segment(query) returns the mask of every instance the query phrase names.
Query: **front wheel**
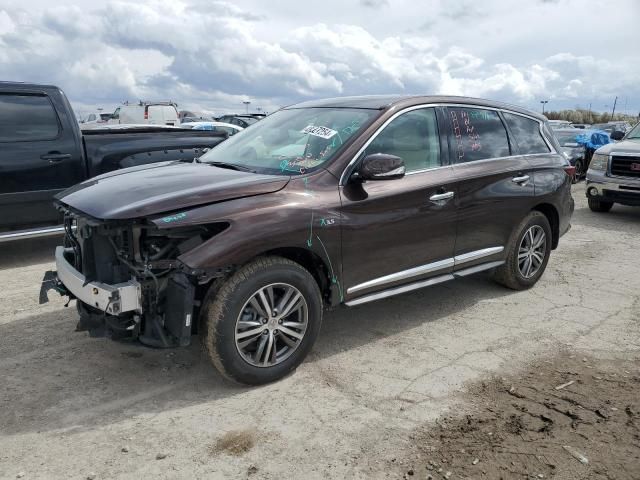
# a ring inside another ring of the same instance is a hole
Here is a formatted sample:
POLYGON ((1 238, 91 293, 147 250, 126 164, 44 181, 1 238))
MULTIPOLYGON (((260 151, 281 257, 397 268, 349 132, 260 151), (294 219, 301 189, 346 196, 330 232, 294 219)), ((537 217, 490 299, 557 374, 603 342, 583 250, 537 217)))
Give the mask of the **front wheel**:
POLYGON ((604 213, 609 212, 613 206, 613 202, 609 202, 596 199, 592 198, 588 198, 588 205, 591 210, 595 212, 604 213))
POLYGON ((281 257, 265 257, 257 259, 241 268, 205 300, 205 307, 203 311, 204 331, 203 342, 211 361, 223 376, 240 383, 255 385, 271 382, 281 378, 296 368, 304 359, 312 347, 320 328, 322 317, 322 299, 317 283, 309 272, 297 263, 281 257))
POLYGON ((522 290, 532 287, 539 279, 545 271, 550 255, 552 244, 552 235, 549 221, 543 213, 536 211, 531 211, 515 230, 507 248, 507 256, 505 264, 495 269, 493 273, 494 280, 509 288, 516 290, 522 290))
POLYGON ((577 160, 575 164, 575 171, 573 183, 578 183, 583 176, 584 174, 584 168, 582 160, 577 160))

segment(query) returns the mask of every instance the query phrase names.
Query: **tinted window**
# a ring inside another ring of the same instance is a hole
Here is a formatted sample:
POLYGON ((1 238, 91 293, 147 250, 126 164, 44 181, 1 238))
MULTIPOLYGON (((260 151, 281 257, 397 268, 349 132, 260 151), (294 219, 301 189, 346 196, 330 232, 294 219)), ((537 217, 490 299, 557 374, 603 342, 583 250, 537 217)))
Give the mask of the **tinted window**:
POLYGON ((447 113, 450 126, 450 144, 454 154, 455 162, 460 163, 499 157, 510 156, 510 150, 506 130, 497 112, 483 109, 463 108, 450 108, 447 113))
POLYGON ((548 153, 550 150, 543 138, 540 132, 539 122, 519 115, 507 113, 503 113, 506 122, 515 138, 521 154, 529 154, 548 153))
POLYGON ((46 96, 36 95, 10 95, 0 94, 0 142, 51 140, 57 137, 59 132, 59 127, 56 113, 50 101, 46 96))
POLYGON ((412 111, 401 115, 392 121, 373 141, 367 148, 364 154, 385 153, 400 157, 404 160, 407 172, 414 171, 440 166, 440 147, 435 110, 431 108, 412 111))

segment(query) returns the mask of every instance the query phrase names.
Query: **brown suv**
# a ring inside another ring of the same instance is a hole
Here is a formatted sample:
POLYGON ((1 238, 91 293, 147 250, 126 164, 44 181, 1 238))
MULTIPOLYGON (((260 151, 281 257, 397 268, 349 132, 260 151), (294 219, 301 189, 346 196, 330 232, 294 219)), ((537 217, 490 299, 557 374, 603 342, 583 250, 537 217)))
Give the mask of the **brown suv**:
POLYGON ((42 285, 78 300, 79 329, 120 339, 136 339, 150 346, 167 347, 189 344, 193 333, 200 332, 212 362, 223 375, 243 383, 258 384, 278 379, 300 364, 311 348, 319 331, 324 307, 340 305, 354 306, 489 269, 496 280, 513 289, 531 288, 543 274, 551 251, 569 228, 573 205, 570 189, 573 172, 541 116, 516 107, 483 100, 457 97, 352 97, 309 102, 282 109, 212 149, 195 163, 165 162, 104 174, 61 193, 56 201, 66 215, 66 246, 56 249, 57 273, 49 272, 42 285))

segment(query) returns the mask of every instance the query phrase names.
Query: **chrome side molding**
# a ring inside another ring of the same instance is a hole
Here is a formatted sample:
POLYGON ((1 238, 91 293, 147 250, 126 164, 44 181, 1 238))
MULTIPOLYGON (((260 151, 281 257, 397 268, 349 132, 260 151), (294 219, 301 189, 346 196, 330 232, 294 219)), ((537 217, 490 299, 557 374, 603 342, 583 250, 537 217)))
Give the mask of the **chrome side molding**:
POLYGON ((444 282, 455 279, 455 277, 450 274, 440 276, 422 281, 398 287, 364 296, 347 302, 345 304, 350 307, 400 294, 444 282))
POLYGON ((504 249, 503 245, 502 246, 491 247, 467 253, 450 258, 434 262, 380 277, 365 282, 348 288, 346 293, 351 294, 363 290, 393 282, 410 279, 425 274, 452 267, 502 252, 504 249))
POLYGON ((498 246, 496 247, 491 247, 455 256, 454 259, 454 266, 464 263, 476 260, 481 258, 499 253, 504 250, 504 246, 498 246))
POLYGON ((373 287, 407 279, 453 266, 455 262, 453 258, 443 260, 420 266, 384 276, 376 278, 371 280, 354 286, 347 289, 348 294, 373 287))

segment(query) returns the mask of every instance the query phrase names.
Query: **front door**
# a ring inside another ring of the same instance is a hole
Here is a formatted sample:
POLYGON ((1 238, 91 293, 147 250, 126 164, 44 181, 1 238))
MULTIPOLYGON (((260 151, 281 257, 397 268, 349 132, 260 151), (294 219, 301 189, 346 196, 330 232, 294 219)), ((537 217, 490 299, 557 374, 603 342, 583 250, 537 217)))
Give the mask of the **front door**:
POLYGON ((360 157, 376 153, 387 153, 403 158, 407 172, 403 179, 359 182, 347 182, 341 189, 342 202, 343 274, 347 301, 367 294, 422 280, 429 277, 448 273, 452 270, 456 222, 452 168, 446 165, 446 147, 441 145, 435 108, 421 108, 399 115, 372 139, 360 157))
POLYGON ((48 96, 41 94, 15 93, 0 93, 0 230, 17 230, 57 223, 59 216, 53 205, 53 196, 64 189, 81 181, 84 175, 83 160, 73 134, 62 125, 48 96))

